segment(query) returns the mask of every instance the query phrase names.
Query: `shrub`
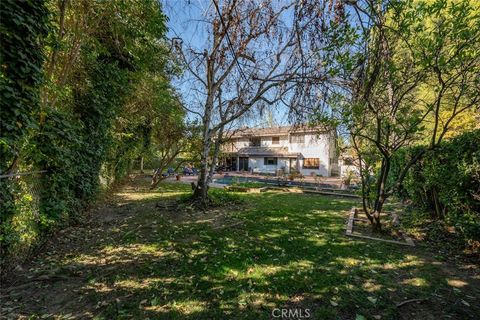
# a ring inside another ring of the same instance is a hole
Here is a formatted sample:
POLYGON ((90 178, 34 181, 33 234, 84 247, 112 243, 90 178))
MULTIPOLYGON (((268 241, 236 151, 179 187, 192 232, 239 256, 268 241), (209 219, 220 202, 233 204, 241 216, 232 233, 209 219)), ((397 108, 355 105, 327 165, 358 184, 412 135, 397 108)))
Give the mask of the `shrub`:
POLYGON ((261 182, 251 181, 247 182, 243 182, 233 183, 230 185, 235 186, 249 188, 261 188, 265 186, 266 184, 261 182))
POLYGON ((209 196, 211 201, 214 206, 221 206, 230 204, 234 203, 235 204, 241 203, 242 201, 241 197, 237 194, 228 192, 227 190, 223 189, 217 189, 211 188, 209 191, 209 196))
MULTIPOLYGON (((461 234, 467 244, 480 239, 480 130, 475 130, 452 139, 441 144, 439 148, 428 152, 411 168, 398 195, 405 199, 410 199, 416 205, 431 212, 431 217, 437 219, 444 219, 447 224, 454 227, 457 232, 461 234)), ((398 174, 397 168, 410 159, 422 146, 403 150, 395 160, 393 166, 393 173, 398 174)))

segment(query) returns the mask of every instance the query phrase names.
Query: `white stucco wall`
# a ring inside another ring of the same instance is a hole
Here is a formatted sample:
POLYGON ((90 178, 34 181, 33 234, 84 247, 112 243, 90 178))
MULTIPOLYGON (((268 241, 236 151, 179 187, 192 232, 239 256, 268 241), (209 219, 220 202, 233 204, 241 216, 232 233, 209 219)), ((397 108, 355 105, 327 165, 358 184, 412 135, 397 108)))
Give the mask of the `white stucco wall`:
POLYGON ((291 143, 288 151, 302 154, 303 158, 319 158, 319 169, 303 169, 303 159, 300 159, 299 164, 300 172, 304 175, 309 175, 313 172, 320 174, 324 176, 329 176, 329 134, 314 135, 316 134, 305 134, 305 143, 291 143))
POLYGON ((249 167, 255 172, 262 172, 275 173, 277 169, 282 169, 282 168, 288 172, 289 166, 289 159, 287 158, 277 158, 277 165, 265 165, 264 162, 264 157, 249 157, 249 167))
MULTIPOLYGON (((272 137, 261 137, 261 147, 288 147, 288 152, 293 153, 298 153, 302 155, 300 159, 298 168, 303 175, 309 175, 314 171, 317 175, 330 176, 330 158, 336 158, 334 137, 327 133, 319 135, 315 134, 305 134, 304 143, 289 143, 289 136, 280 136, 279 144, 272 145, 272 137), (303 158, 319 158, 319 169, 303 169, 303 158)), ((264 156, 260 157, 249 157, 249 167, 256 171, 265 172, 272 172, 283 167, 288 171, 289 167, 289 160, 286 158, 278 158, 277 165, 264 165, 264 156)), ((246 147, 250 147, 250 140, 247 138, 241 138, 234 141, 234 145, 237 150, 246 147)))
MULTIPOLYGON (((272 137, 261 137, 261 147, 288 147, 289 143, 289 141, 288 136, 280 136, 278 144, 272 144, 272 137)), ((233 143, 237 150, 245 147, 249 147, 250 145, 250 140, 247 138, 241 138, 233 140, 233 143)))
POLYGON ((262 137, 261 140, 261 146, 264 147, 288 147, 289 143, 289 141, 288 136, 280 136, 279 139, 279 143, 277 144, 272 144, 272 137, 262 137))
POLYGON ((240 138, 234 142, 234 144, 237 149, 237 150, 245 147, 249 147, 250 145, 250 140, 247 138, 240 138))

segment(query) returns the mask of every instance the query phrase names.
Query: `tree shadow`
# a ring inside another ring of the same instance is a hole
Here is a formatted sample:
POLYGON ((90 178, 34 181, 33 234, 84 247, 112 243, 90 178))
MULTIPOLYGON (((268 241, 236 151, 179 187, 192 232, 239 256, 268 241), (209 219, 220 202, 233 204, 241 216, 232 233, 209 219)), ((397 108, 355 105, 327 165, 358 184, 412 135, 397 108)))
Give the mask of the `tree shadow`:
POLYGON ((6 308, 16 308, 7 312, 14 316, 49 315, 59 317, 71 314, 80 318, 114 319, 121 318, 202 319, 271 319, 274 308, 309 309, 314 319, 354 319, 357 314, 368 316, 381 315, 383 319, 405 319, 420 316, 427 318, 439 317, 446 313, 457 318, 474 318, 479 307, 465 293, 479 295, 468 281, 458 292, 448 286, 439 266, 429 263, 420 257, 417 250, 384 243, 369 243, 344 237, 345 213, 354 203, 349 200, 299 194, 270 193, 241 195, 250 204, 229 212, 227 216, 243 222, 232 227, 217 228, 195 216, 174 220, 171 212, 163 212, 155 209, 155 202, 173 200, 186 191, 189 186, 167 185, 160 191, 122 190, 108 207, 118 219, 97 219, 73 233, 65 232, 63 241, 57 242, 50 253, 46 252, 31 265, 33 269, 22 276, 23 289, 8 291, 6 308), (407 305, 400 310, 395 304, 411 298, 426 299, 421 305, 407 305), (470 304, 470 308, 462 307, 462 300, 470 304), (38 280, 43 275, 49 275, 43 280, 38 280), (150 195, 141 198, 141 192, 150 195), (26 280, 29 275, 36 281, 26 280))

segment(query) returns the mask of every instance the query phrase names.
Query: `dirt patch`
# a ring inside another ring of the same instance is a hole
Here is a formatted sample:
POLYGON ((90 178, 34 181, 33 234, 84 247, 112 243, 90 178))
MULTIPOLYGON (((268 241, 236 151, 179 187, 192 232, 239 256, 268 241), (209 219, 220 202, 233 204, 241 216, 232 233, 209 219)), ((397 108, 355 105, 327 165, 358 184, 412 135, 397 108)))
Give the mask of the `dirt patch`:
POLYGON ((369 220, 368 219, 359 217, 359 212, 363 211, 353 207, 349 214, 346 229, 346 236, 355 237, 368 240, 388 242, 403 245, 414 246, 414 244, 410 237, 403 233, 399 228, 398 215, 395 213, 385 212, 380 215, 380 218, 382 222, 382 226, 381 230, 374 230, 369 220))
POLYGON ((382 230, 378 231, 374 231, 369 221, 364 220, 360 220, 356 219, 353 230, 353 234, 364 235, 364 236, 375 237, 388 240, 400 241, 404 241, 403 234, 396 228, 392 224, 390 219, 384 219, 382 226, 382 230))
MULTIPOLYGON (((212 277, 211 269, 226 272, 241 272, 243 265, 228 269, 222 267, 226 254, 235 264, 251 257, 255 260, 262 252, 277 255, 277 248, 256 237, 244 236, 247 226, 255 233, 255 225, 241 217, 248 213, 250 205, 246 203, 232 203, 202 211, 178 208, 177 199, 186 190, 173 185, 167 185, 159 190, 145 191, 141 186, 148 186, 149 180, 143 180, 118 190, 106 201, 98 204, 85 221, 55 234, 35 258, 12 273, 8 283, 2 283, 0 302, 2 316, 7 319, 50 318, 93 318, 97 315, 106 314, 108 318, 147 318, 169 317, 152 311, 149 315, 148 310, 165 310, 182 301, 190 303, 192 308, 208 310, 211 306, 203 307, 203 300, 221 299, 231 293, 227 290, 217 295, 207 290, 217 287, 228 287, 231 282, 218 283, 218 278, 212 277), (240 229, 241 233, 234 239, 230 238, 240 229), (192 291, 180 294, 186 288, 192 291), (242 250, 244 255, 237 259, 242 250)), ((449 285, 420 303, 409 303, 402 306, 400 312, 405 315, 404 319, 414 319, 420 316, 441 318, 442 308, 466 308, 465 318, 471 318, 477 309, 474 298, 479 296, 473 289, 480 287, 474 276, 446 262, 442 269, 447 277, 439 274, 438 281, 446 281, 449 285)), ((306 286, 289 293, 288 301, 273 290, 269 284, 266 292, 255 292, 257 299, 242 310, 258 305, 259 312, 272 312, 273 308, 284 305, 289 308, 311 309, 320 318, 332 318, 330 299, 325 300, 309 294, 306 286)), ((402 262, 406 265, 372 269, 376 273, 385 271, 388 276, 398 276, 394 283, 400 284, 389 300, 398 303, 422 293, 418 288, 423 285, 416 269, 440 262, 428 256, 420 267, 408 260, 408 254, 402 262), (400 292, 403 287, 411 288, 411 292, 400 292)), ((297 261, 300 257, 292 255, 303 248, 307 253, 312 247, 311 243, 303 243, 285 253, 291 257, 291 261, 297 261)), ((355 318, 354 308, 338 306, 339 316, 345 319, 355 318)), ((378 290, 379 282, 371 281, 364 290, 378 290)), ((246 292, 252 285, 247 282, 246 278, 237 280, 247 290, 233 293, 246 292)), ((400 249, 420 255, 419 248, 404 247, 400 249)), ((286 238, 282 244, 287 245, 295 239, 286 238)), ((278 224, 279 231, 289 230, 284 226, 278 224)), ((259 235, 263 237, 265 230, 260 228, 259 235)), ((313 261, 318 252, 308 258, 313 261)), ((287 274, 293 273, 297 270, 286 270, 287 274)), ((276 223, 269 228, 278 228, 276 223)), ((277 272, 283 267, 279 263, 277 272)), ((271 260, 265 265, 276 263, 271 260)))
POLYGON ((179 203, 172 198, 178 197, 179 191, 165 189, 150 191, 148 188, 149 178, 142 176, 129 178, 124 187, 118 187, 88 212, 82 220, 57 232, 41 247, 33 258, 4 277, 0 291, 1 309, 2 316, 8 319, 25 319, 34 316, 49 318, 61 317, 91 318, 101 309, 117 304, 118 295, 112 295, 113 288, 111 282, 112 275, 127 272, 135 273, 136 268, 145 268, 161 259, 173 259, 178 255, 173 244, 170 252, 156 250, 154 246, 142 244, 155 242, 148 239, 154 238, 157 226, 165 222, 175 226, 202 224, 217 228, 221 228, 237 221, 227 214, 227 210, 232 210, 231 206, 210 209, 203 211, 193 210, 183 207, 180 211, 178 206, 167 208, 173 203, 179 203), (74 310, 84 310, 75 314, 74 310), (121 251, 112 249, 121 247, 121 251))

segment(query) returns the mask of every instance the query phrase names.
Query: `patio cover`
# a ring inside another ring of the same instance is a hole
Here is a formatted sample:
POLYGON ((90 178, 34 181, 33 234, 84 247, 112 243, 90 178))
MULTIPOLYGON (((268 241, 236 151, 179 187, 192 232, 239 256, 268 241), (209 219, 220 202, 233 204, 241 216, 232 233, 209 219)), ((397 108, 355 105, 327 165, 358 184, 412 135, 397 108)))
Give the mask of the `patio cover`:
POLYGON ((231 155, 237 155, 243 157, 249 156, 250 157, 262 156, 267 157, 277 157, 292 158, 296 158, 301 154, 299 153, 288 152, 288 147, 245 147, 240 149, 236 152, 228 153, 231 155))

